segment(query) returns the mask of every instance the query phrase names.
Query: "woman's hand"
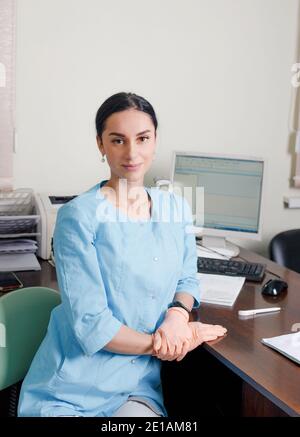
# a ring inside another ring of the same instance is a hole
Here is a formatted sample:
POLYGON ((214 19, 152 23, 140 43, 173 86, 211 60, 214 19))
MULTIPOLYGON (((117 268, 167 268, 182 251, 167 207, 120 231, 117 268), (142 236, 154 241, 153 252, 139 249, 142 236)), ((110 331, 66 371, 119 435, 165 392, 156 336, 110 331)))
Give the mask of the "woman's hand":
POLYGON ((190 340, 187 340, 182 343, 182 347, 174 350, 173 355, 170 351, 166 337, 164 333, 157 330, 153 335, 152 333, 153 341, 153 351, 152 355, 164 361, 173 361, 182 355, 185 356, 189 350, 190 344, 190 340))
POLYGON ((225 335, 227 331, 227 329, 220 325, 204 324, 200 322, 191 322, 188 324, 192 334, 192 337, 190 341, 189 348, 187 352, 183 351, 177 358, 177 361, 181 361, 187 353, 191 351, 200 345, 204 342, 214 340, 225 335))
POLYGON ((164 321, 159 327, 154 335, 153 348, 153 354, 162 360, 173 360, 182 355, 183 352, 187 351, 189 345, 189 341, 192 337, 192 332, 188 325, 189 315, 184 309, 175 307, 177 308, 170 308, 167 312, 164 321))
POLYGON ((153 355, 162 360, 166 360, 171 361, 175 360, 180 361, 184 358, 186 354, 194 349, 200 345, 204 342, 214 340, 225 335, 227 331, 227 329, 219 325, 204 324, 199 322, 189 322, 188 325, 191 334, 190 338, 183 343, 181 352, 179 353, 176 351, 172 354, 168 347, 168 344, 165 335, 157 330, 153 336, 153 345, 154 353, 153 355))

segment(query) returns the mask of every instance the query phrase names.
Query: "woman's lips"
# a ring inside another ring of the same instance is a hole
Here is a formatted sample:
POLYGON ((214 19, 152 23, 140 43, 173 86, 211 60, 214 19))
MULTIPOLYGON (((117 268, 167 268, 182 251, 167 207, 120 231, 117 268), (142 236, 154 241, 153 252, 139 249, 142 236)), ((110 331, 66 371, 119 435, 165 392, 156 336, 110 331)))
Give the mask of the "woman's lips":
POLYGON ((142 164, 138 164, 134 165, 123 165, 124 168, 129 171, 134 171, 138 169, 141 165, 142 164))

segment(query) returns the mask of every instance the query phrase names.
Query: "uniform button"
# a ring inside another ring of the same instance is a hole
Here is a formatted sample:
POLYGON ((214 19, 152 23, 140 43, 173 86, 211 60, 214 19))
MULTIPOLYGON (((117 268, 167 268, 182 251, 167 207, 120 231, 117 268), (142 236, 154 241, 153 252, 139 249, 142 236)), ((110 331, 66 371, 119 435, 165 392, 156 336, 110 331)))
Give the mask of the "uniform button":
POLYGON ((153 295, 151 295, 151 299, 153 299, 154 301, 155 297, 154 295, 153 295))
POLYGON ((158 257, 154 257, 153 259, 154 261, 158 261, 158 257))
POLYGON ((131 362, 133 365, 135 363, 135 359, 132 359, 131 362))

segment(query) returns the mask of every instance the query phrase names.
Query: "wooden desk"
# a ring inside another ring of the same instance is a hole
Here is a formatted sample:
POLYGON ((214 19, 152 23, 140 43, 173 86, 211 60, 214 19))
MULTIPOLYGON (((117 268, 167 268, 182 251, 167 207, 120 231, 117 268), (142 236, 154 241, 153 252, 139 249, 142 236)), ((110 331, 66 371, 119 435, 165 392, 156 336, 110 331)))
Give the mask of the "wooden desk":
MULTIPOLYGON (((272 416, 285 415, 296 416, 300 415, 300 391, 299 387, 300 375, 300 366, 268 347, 261 343, 260 339, 290 333, 293 324, 300 322, 300 274, 284 268, 256 254, 242 249, 241 256, 250 261, 267 264, 267 269, 282 277, 288 284, 288 292, 276 298, 262 296, 261 291, 262 284, 246 282, 233 307, 228 309, 206 304, 201 305, 199 312, 201 322, 225 325, 228 330, 228 335, 223 339, 213 344, 206 344, 204 348, 226 366, 242 380, 242 405, 241 416, 272 416), (238 318, 238 310, 243 309, 261 308, 269 306, 281 306, 282 310, 278 313, 261 315, 245 319, 238 318)), ((274 276, 267 272, 263 283, 274 276)))
MULTIPOLYGON (((279 275, 287 281, 289 285, 288 293, 282 295, 276 299, 263 297, 260 292, 262 284, 246 282, 233 308, 220 307, 206 304, 202 304, 198 311, 202 322, 224 325, 228 330, 228 335, 220 341, 210 343, 198 348, 190 354, 180 363, 174 362, 165 364, 168 372, 174 372, 176 384, 182 368, 185 374, 181 374, 182 387, 187 387, 187 367, 193 391, 198 390, 195 379, 199 376, 199 365, 203 366, 203 358, 205 354, 216 362, 217 366, 215 378, 222 368, 225 373, 222 377, 227 384, 224 395, 224 399, 229 399, 230 391, 242 394, 238 400, 239 406, 236 410, 242 416, 300 416, 300 366, 291 361, 275 351, 262 344, 260 340, 264 337, 270 337, 291 332, 292 324, 300 322, 300 275, 282 267, 254 253, 241 249, 241 256, 247 260, 267 264, 267 269, 279 275), (237 312, 240 309, 261 308, 276 305, 282 306, 282 312, 275 314, 266 314, 247 319, 239 319, 237 312)), ((42 268, 41 272, 17 272, 20 278, 25 286, 41 285, 58 289, 55 270, 48 262, 40 260, 42 268)), ((208 364, 207 378, 213 378, 210 371, 211 362, 208 364)), ((203 373, 199 378, 199 393, 201 389, 203 373)), ((217 391, 221 379, 214 379, 217 391)), ((263 283, 270 278, 271 274, 267 273, 263 283)), ((189 385, 187 393, 191 395, 189 385)), ((179 395, 175 401, 179 401, 179 395)))

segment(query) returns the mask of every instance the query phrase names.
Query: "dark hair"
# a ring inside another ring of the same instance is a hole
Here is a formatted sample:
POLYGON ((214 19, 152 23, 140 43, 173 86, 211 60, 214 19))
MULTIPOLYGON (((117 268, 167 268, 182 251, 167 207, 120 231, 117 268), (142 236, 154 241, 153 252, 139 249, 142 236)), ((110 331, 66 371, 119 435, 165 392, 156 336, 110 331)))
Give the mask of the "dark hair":
POLYGON ((131 108, 147 113, 151 117, 156 133, 157 126, 158 124, 155 112, 151 104, 144 98, 133 93, 120 92, 109 97, 100 107, 97 112, 95 121, 96 127, 97 135, 101 138, 103 132, 105 128, 105 123, 108 117, 114 113, 123 111, 131 108))

